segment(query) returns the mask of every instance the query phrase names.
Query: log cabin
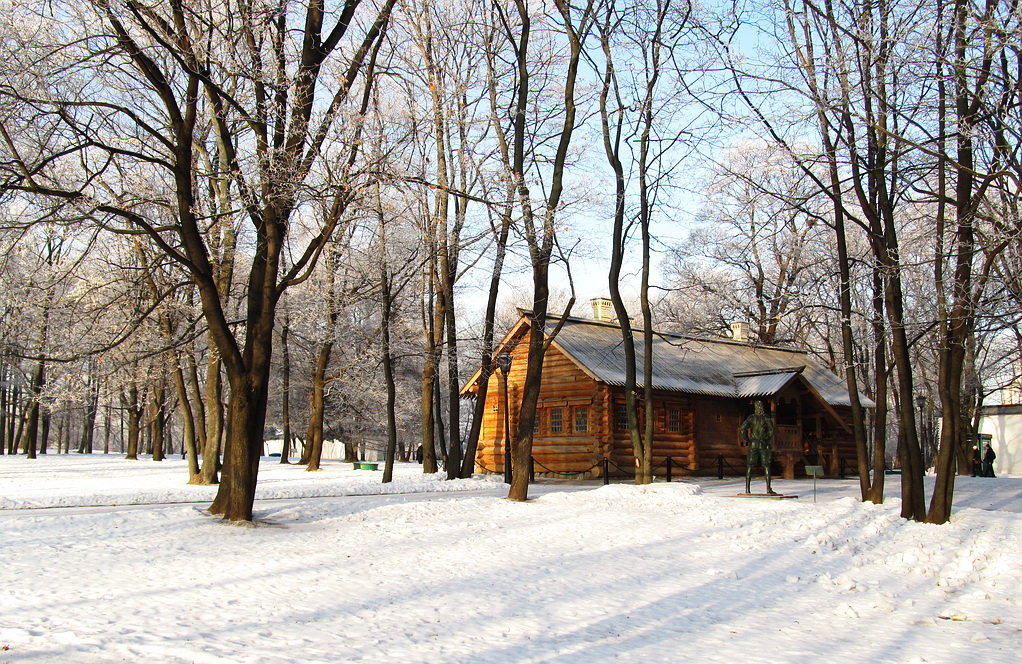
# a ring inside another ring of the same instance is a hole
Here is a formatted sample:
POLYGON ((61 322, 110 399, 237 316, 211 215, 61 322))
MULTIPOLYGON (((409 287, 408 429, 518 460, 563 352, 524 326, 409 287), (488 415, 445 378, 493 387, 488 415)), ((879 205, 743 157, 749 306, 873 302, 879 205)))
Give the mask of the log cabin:
MULTIPOLYGON (((733 326, 734 339, 715 339, 660 332, 655 333, 653 347, 653 404, 639 403, 641 422, 645 407, 654 408, 653 474, 663 477, 669 462, 673 476, 723 474, 734 476, 744 474, 747 448, 739 438, 739 427, 760 399, 775 422, 774 473, 787 479, 803 476, 805 465, 822 465, 830 477, 855 468, 855 449, 851 430, 850 399, 843 381, 803 351, 750 343, 741 324, 733 326)), ((605 465, 611 476, 630 477, 634 464, 626 417, 624 393, 625 370, 621 328, 612 318, 608 299, 593 300, 594 319, 567 317, 545 356, 532 453, 537 476, 594 478, 602 476, 605 465)), ((506 378, 498 368, 490 377, 476 460, 477 473, 503 473, 506 444, 504 410, 506 393, 511 440, 517 430, 517 412, 526 370, 530 323, 529 312, 521 311, 521 317, 496 348, 495 359, 503 355, 511 360, 506 378)), ((461 390, 464 397, 476 395, 481 375, 478 369, 461 390)), ((644 347, 641 330, 634 333, 637 357, 640 365, 644 347)), ((548 318, 545 331, 551 334, 560 318, 548 318)), ((637 370, 637 386, 645 380, 641 366, 637 370)), ((866 407, 874 405, 867 397, 859 396, 866 407)))

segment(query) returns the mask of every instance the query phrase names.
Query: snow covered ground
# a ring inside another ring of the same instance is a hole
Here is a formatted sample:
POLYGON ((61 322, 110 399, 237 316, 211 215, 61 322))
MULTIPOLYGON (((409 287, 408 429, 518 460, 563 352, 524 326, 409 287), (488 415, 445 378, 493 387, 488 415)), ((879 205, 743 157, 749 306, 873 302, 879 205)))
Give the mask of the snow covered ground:
POLYGON ((485 479, 444 482, 412 465, 399 467, 395 483, 381 486, 378 474, 334 462, 319 474, 265 460, 255 527, 229 526, 200 512, 215 490, 185 485, 184 462, 127 461, 113 456, 50 456, 32 462, 21 457, 0 458, 0 662, 316 663, 383 662, 460 664, 632 662, 646 664, 682 662, 1018 662, 1022 656, 1022 478, 960 478, 958 506, 952 524, 933 526, 902 521, 896 497, 883 507, 860 504, 853 481, 820 481, 815 505, 810 482, 776 482, 775 488, 801 497, 783 502, 735 498, 741 484, 733 480, 635 486, 541 483, 528 504, 503 501, 504 485, 485 479))

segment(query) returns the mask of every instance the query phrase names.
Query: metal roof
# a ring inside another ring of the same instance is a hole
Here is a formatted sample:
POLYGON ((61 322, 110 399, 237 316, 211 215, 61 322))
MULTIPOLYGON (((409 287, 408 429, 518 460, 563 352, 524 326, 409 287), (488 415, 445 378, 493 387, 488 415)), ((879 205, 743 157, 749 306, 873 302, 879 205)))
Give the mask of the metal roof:
MULTIPOLYGON (((737 398, 772 395, 799 376, 829 404, 846 406, 851 404, 845 383, 802 351, 773 347, 766 347, 725 340, 706 339, 665 333, 655 333, 653 343, 653 368, 652 385, 654 389, 737 398)), ((553 342, 558 348, 599 381, 616 386, 623 386, 625 381, 623 344, 620 327, 614 323, 568 318, 553 342)), ((644 385, 645 379, 641 366, 645 346, 641 331, 634 331, 637 366, 636 385, 644 385)), ((552 332, 559 319, 547 320, 547 333, 552 332)), ((860 397, 866 407, 874 404, 865 397, 860 397)))
POLYGON ((737 396, 741 398, 748 398, 774 395, 782 389, 794 378, 799 375, 802 371, 782 371, 763 374, 756 374, 748 376, 736 376, 736 386, 737 396))

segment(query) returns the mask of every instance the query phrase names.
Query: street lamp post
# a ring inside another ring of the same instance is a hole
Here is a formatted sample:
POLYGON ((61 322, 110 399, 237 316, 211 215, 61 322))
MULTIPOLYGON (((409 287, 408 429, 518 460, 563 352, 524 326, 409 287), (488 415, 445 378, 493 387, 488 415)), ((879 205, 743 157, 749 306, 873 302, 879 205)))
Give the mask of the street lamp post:
POLYGON ((505 483, 510 485, 512 481, 512 461, 510 451, 510 429, 508 383, 508 375, 510 371, 512 362, 512 358, 509 352, 506 351, 497 356, 496 361, 501 377, 503 400, 504 444, 503 454, 504 456, 504 467, 505 483))

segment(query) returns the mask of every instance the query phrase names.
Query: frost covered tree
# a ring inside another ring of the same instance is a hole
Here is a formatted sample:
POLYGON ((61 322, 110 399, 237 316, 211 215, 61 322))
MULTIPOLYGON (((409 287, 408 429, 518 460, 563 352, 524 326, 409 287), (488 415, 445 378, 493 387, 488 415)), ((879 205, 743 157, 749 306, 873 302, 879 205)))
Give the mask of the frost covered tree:
POLYGON ((0 90, 3 109, 2 186, 110 232, 135 235, 180 264, 195 284, 204 318, 225 370, 229 391, 222 481, 210 511, 232 521, 250 520, 263 435, 277 301, 289 286, 306 278, 334 229, 301 225, 312 191, 348 200, 359 185, 357 92, 372 83, 363 73, 380 48, 395 0, 367 2, 204 0, 144 3, 128 0, 121 2, 63 2, 11 6, 14 28, 2 47, 5 61, 22 73, 0 90), (224 306, 225 296, 216 280, 209 228, 244 219, 240 244, 251 258, 244 281, 243 325, 235 326, 224 306), (336 160, 344 177, 325 184, 321 167, 326 159, 336 160), (211 200, 229 190, 232 208, 217 208, 211 200), (293 256, 286 272, 281 269, 285 251, 293 256))
POLYGON ((699 70, 691 3, 666 0, 625 2, 608 1, 599 3, 596 10, 600 53, 594 60, 600 78, 599 117, 606 161, 613 175, 614 191, 612 244, 608 284, 610 296, 621 328, 625 367, 625 407, 635 463, 635 482, 641 484, 653 482, 654 409, 647 406, 640 426, 638 403, 640 398, 647 404, 653 403, 653 315, 650 297, 654 221, 669 216, 668 193, 673 177, 693 148, 686 138, 700 117, 689 91, 699 70), (631 317, 621 292, 621 278, 628 246, 637 238, 640 248, 639 303, 644 352, 641 361, 636 355, 631 317), (646 379, 643 385, 636 385, 639 368, 646 379))
POLYGON ((886 374, 887 352, 894 367, 894 388, 890 398, 897 415, 904 517, 941 523, 948 519, 963 436, 963 387, 977 316, 997 255, 1007 245, 1004 220, 982 212, 1004 192, 1015 191, 1016 138, 1019 134, 1017 53, 1018 19, 1014 6, 993 2, 981 6, 962 1, 936 6, 915 0, 880 4, 851 0, 822 4, 788 0, 766 5, 762 30, 774 48, 761 59, 735 55, 738 45, 721 41, 731 65, 736 94, 769 139, 789 152, 829 201, 839 279, 843 363, 851 395, 863 499, 883 500, 882 475, 874 458, 871 478, 857 393, 857 342, 853 334, 851 244, 857 236, 868 243, 873 272, 872 353, 877 379, 886 374), (935 300, 928 305, 929 321, 939 333, 935 385, 941 408, 941 438, 936 465, 937 479, 928 509, 923 491, 923 461, 915 406, 920 375, 915 348, 927 321, 911 319, 910 293, 915 263, 906 259, 908 221, 920 223, 931 243, 931 253, 921 259, 929 266, 935 300), (819 141, 819 157, 811 161, 799 159, 794 141, 813 134, 819 141), (1003 230, 985 236, 984 227, 1003 230), (812 170, 822 164, 824 176, 812 170))
POLYGON ((704 325, 716 332, 729 329, 730 323, 739 320, 750 323, 754 338, 764 344, 806 342, 810 317, 828 302, 812 299, 822 294, 814 292, 828 261, 828 229, 821 219, 828 210, 814 185, 784 151, 765 144, 745 143, 733 147, 713 170, 698 218, 700 224, 684 244, 672 250, 668 264, 676 287, 684 290, 686 298, 711 300, 720 306, 714 307, 715 320, 706 320, 704 325))

